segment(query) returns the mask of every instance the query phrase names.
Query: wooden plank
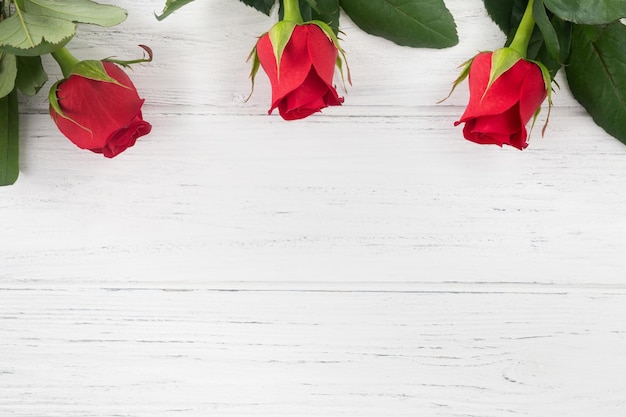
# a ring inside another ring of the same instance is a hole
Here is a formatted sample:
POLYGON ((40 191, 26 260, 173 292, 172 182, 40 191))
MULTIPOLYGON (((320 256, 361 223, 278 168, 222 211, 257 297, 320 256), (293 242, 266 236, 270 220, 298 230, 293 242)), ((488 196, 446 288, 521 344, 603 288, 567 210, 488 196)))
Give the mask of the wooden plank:
POLYGON ((28 151, 22 163, 24 172, 18 185, 5 189, 0 206, 5 220, 0 249, 3 259, 2 276, 16 282, 119 282, 166 281, 182 276, 191 281, 311 281, 316 279, 350 281, 493 281, 581 283, 623 283, 626 222, 619 208, 626 205, 622 179, 626 176, 626 148, 589 125, 577 125, 578 113, 555 118, 548 137, 535 139, 527 151, 481 147, 463 140, 450 122, 460 109, 445 106, 412 116, 373 116, 374 106, 366 116, 324 116, 292 125, 270 116, 186 115, 152 114, 157 134, 147 137, 116 160, 107 160, 95 154, 77 151, 64 137, 52 136, 47 115, 29 115, 31 136, 21 142, 28 151))
MULTIPOLYGON (((153 132, 113 161, 79 150, 57 132, 49 118, 44 95, 21 99, 21 175, 17 185, 0 190, 0 413, 1 417, 318 416, 623 416, 626 366, 624 281, 626 240, 625 148, 593 124, 564 88, 557 92, 550 126, 542 139, 537 128, 526 151, 478 146, 465 141, 454 124, 468 99, 465 85, 443 105, 433 104, 446 94, 460 64, 479 50, 499 48, 505 40, 476 1, 446 0, 459 25, 460 45, 441 51, 407 49, 364 34, 345 17, 341 22, 354 81, 343 106, 292 124, 266 114, 270 88, 261 73, 254 97, 247 103, 249 67, 244 61, 257 36, 275 22, 233 0, 196 1, 159 24, 152 14, 162 6, 147 0, 113 2, 129 9, 129 20, 117 29, 91 28, 82 31, 68 46, 82 59, 136 56, 138 42, 150 45, 155 53, 155 62, 137 67, 131 75, 145 100, 144 116, 155 126, 153 132)), ((50 59, 46 61, 52 80, 61 75, 50 59)))
POLYGON ((415 292, 325 291, 293 291, 286 285, 273 291, 148 290, 84 289, 0 290, 0 412, 7 417, 42 415, 91 416, 318 415, 391 416, 426 415, 441 416, 588 415, 619 416, 623 412, 626 364, 624 307, 625 293, 540 293, 529 293, 497 287, 481 293, 461 290, 453 285, 446 291, 430 292, 428 285, 415 292))

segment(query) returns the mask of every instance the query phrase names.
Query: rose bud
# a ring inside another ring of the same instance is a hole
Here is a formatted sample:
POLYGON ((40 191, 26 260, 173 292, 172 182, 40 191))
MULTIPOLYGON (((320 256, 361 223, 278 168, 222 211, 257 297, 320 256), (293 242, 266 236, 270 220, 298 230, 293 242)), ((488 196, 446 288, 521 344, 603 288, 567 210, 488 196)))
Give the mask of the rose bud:
POLYGON ((280 114, 285 120, 302 119, 328 106, 342 105, 343 98, 339 97, 332 83, 338 51, 330 38, 315 24, 296 25, 280 57, 280 70, 277 70, 277 60, 269 34, 262 35, 256 46, 258 58, 271 83, 272 91, 272 102, 269 114, 277 107, 280 114))
MULTIPOLYGON (((269 78, 272 89, 272 104, 267 114, 271 114, 275 108, 279 108, 279 114, 286 120, 302 119, 328 106, 342 105, 344 99, 339 97, 333 83, 334 68, 336 64, 339 69, 343 80, 342 64, 345 59, 345 54, 334 31, 327 23, 317 20, 304 22, 301 14, 299 0, 283 0, 283 19, 277 23, 266 33, 260 37, 248 58, 253 58, 250 77, 254 89, 254 80, 258 69, 262 66, 269 78)), ((346 64, 349 83, 350 81, 350 71, 346 64)))
POLYGON ((546 85, 542 71, 538 65, 523 59, 519 60, 489 85, 493 53, 489 52, 477 55, 470 64, 469 75, 470 98, 468 106, 459 121, 455 122, 455 126, 465 122, 463 133, 465 138, 471 141, 482 144, 510 145, 521 150, 527 147, 527 134, 526 125, 537 111, 547 95, 546 85))
POLYGON ((55 84, 50 92, 50 114, 61 132, 80 148, 90 150, 96 153, 102 153, 105 157, 112 158, 135 144, 136 139, 151 132, 151 125, 143 120, 141 110, 144 100, 140 98, 134 85, 125 72, 112 62, 100 61, 83 61, 72 66, 69 76, 55 84))

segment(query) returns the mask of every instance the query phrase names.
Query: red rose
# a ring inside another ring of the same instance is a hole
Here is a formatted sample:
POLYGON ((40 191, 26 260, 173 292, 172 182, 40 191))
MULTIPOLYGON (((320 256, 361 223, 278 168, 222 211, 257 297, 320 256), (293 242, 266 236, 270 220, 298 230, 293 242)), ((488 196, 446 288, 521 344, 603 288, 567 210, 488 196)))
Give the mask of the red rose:
POLYGON ((521 59, 494 81, 485 94, 489 80, 492 62, 492 52, 478 54, 471 64, 469 75, 470 100, 466 110, 460 120, 455 122, 455 126, 461 123, 465 123, 463 131, 464 137, 471 141, 482 144, 510 145, 521 150, 527 147, 527 136, 526 125, 533 116, 546 97, 547 93, 541 69, 534 63, 521 59))
POLYGON ((270 79, 272 90, 272 104, 268 114, 278 107, 280 115, 286 120, 291 120, 304 118, 328 106, 341 105, 344 99, 339 97, 332 83, 338 51, 333 43, 320 27, 314 24, 296 25, 280 59, 280 79, 277 73, 276 57, 268 34, 263 35, 256 44, 256 49, 260 63, 270 79))
POLYGON ((144 100, 140 98, 132 82, 125 72, 113 63, 107 62, 102 62, 107 75, 117 81, 120 85, 112 82, 89 79, 77 74, 72 74, 58 85, 56 91, 58 103, 64 116, 60 115, 50 106, 50 114, 61 132, 80 148, 87 149, 97 153, 102 153, 105 157, 112 158, 133 145, 138 137, 148 134, 151 130, 151 125, 143 120, 141 110, 144 100))

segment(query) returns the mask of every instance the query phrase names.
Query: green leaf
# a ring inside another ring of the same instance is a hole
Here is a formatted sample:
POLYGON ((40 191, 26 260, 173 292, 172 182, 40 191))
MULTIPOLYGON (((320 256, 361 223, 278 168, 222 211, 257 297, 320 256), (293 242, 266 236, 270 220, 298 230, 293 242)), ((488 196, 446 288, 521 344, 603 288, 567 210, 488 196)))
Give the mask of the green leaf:
POLYGON ((542 42, 540 47, 537 52, 529 56, 533 57, 536 60, 543 63, 553 78, 560 69, 568 60, 571 48, 572 28, 574 24, 570 22, 564 21, 553 15, 551 22, 558 36, 559 48, 559 56, 556 58, 549 53, 546 47, 546 44, 542 42))
POLYGON ((554 60, 559 60, 560 48, 558 36, 546 11, 543 0, 535 0, 533 4, 533 16, 537 26, 542 33, 547 51, 554 60))
POLYGON ((57 18, 75 22, 93 24, 107 27, 116 25, 124 21, 127 16, 127 12, 123 9, 116 6, 99 4, 90 0, 23 0, 24 4, 24 9, 26 13, 57 18))
POLYGON ((10 94, 0 99, 0 185, 11 185, 17 180, 19 173, 19 116, 17 96, 15 88, 10 94))
POLYGON ((272 8, 276 2, 276 0, 239 0, 247 5, 256 9, 269 16, 272 8))
POLYGON ((19 56, 16 58, 18 71, 16 81, 16 85, 21 92, 26 95, 31 96, 35 95, 48 80, 48 76, 43 68, 40 56, 30 57, 19 56))
POLYGON ((339 0, 305 0, 311 7, 314 11, 320 14, 331 14, 336 12, 339 8, 339 0))
POLYGON ((183 6, 193 1, 194 0, 167 0, 166 4, 163 10, 161 15, 156 15, 157 20, 161 21, 162 20, 183 6))
POLYGON ((0 52, 0 98, 7 96, 14 88, 15 82, 17 75, 17 68, 15 56, 11 54, 7 54, 3 52, 0 52))
POLYGON ((568 83, 574 96, 593 118, 595 122, 610 134, 626 144, 626 59, 626 27, 619 22, 615 22, 604 27, 592 26, 574 25, 571 52, 566 70, 568 83))
POLYGON ((0 50, 16 55, 25 56, 34 56, 49 53, 65 45, 72 38, 75 33, 76 25, 72 22, 66 20, 44 16, 39 16, 25 13, 17 14, 17 13, 0 23, 0 50))
POLYGON ((442 0, 340 0, 340 4, 344 11, 348 14, 355 24, 368 33, 386 38, 400 45, 415 47, 425 47, 442 48, 454 46, 459 42, 453 17, 448 10, 442 0))
POLYGON ((340 9, 339 5, 338 0, 334 0, 336 7, 327 12, 326 11, 320 12, 314 9, 311 12, 311 17, 310 21, 321 21, 325 23, 331 28, 336 36, 339 32, 339 25, 340 9))
POLYGON ((526 0, 483 0, 486 10, 492 19, 505 34, 512 36, 514 32, 521 20, 528 1, 526 0))
POLYGON ((581 24, 601 24, 613 22, 621 18, 626 17, 626 0, 545 0, 545 4, 547 8, 562 19, 568 21, 581 24))

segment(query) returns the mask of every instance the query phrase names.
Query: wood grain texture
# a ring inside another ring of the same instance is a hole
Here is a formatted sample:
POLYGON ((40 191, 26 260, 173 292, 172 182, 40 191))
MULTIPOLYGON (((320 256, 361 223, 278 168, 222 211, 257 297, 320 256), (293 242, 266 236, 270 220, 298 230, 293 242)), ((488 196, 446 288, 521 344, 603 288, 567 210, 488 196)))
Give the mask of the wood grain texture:
POLYGON ((487 288, 475 283, 470 290, 449 286, 445 289, 423 285, 399 291, 354 290, 335 285, 326 290, 290 289, 289 285, 267 290, 174 290, 163 288, 128 290, 113 288, 87 289, 0 290, 2 326, 0 333, 0 412, 6 416, 58 415, 73 416, 338 415, 360 416, 403 415, 461 416, 586 415, 620 416, 624 408, 626 358, 624 348, 623 292, 550 290, 535 286, 487 288))
MULTIPOLYGON (((78 149, 56 131, 47 113, 45 95, 21 99, 21 175, 16 186, 0 188, 0 415, 9 417, 278 416, 623 416, 626 405, 626 308, 626 222, 622 213, 625 206, 626 147, 600 130, 572 98, 562 78, 545 138, 536 127, 526 151, 479 146, 463 140, 460 127, 453 127, 468 98, 465 84, 440 106, 462 62, 480 50, 500 48, 504 39, 477 1, 446 1, 457 20, 461 43, 455 48, 437 51, 405 48, 360 32, 344 15, 341 28, 353 78, 344 105, 291 124, 268 114, 270 87, 261 73, 253 97, 245 103, 250 87, 245 59, 256 39, 275 21, 233 0, 195 1, 161 23, 152 16, 163 4, 145 0, 112 2, 129 9, 129 20, 115 29, 83 28, 68 47, 81 59, 138 55, 140 42, 155 51, 155 62, 135 67, 131 75, 146 103, 143 116, 153 124, 153 132, 113 161, 78 149)), ((45 61, 53 80, 61 76, 51 60, 45 61)))

